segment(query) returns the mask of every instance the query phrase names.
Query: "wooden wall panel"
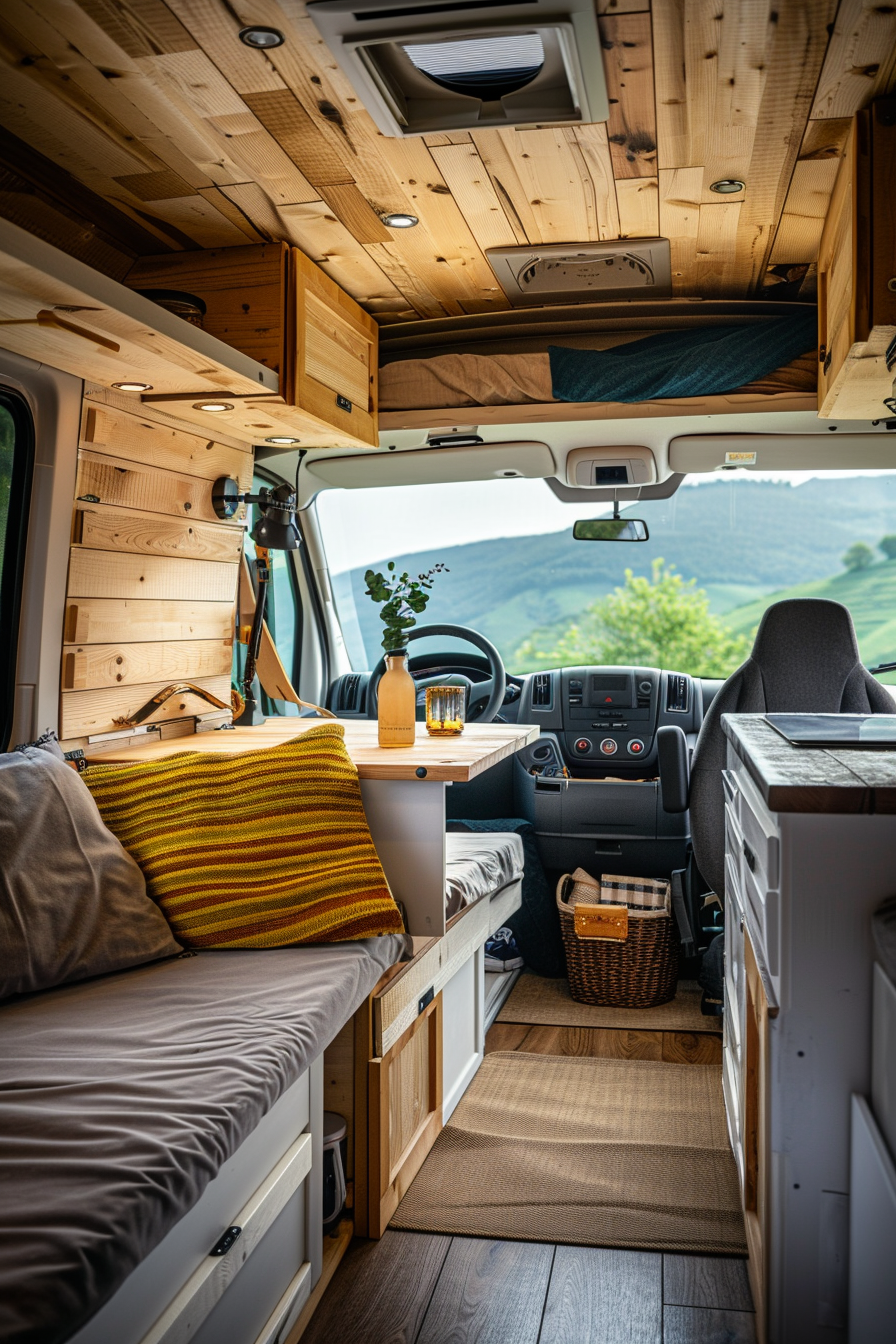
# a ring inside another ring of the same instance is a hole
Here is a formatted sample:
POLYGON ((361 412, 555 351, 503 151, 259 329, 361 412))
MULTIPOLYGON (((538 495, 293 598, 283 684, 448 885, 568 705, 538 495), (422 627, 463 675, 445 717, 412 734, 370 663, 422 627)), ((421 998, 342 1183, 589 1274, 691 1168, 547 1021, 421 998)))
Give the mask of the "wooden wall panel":
MULTIPOLYGON (((73 518, 62 654, 61 738, 79 743, 93 735, 127 731, 125 720, 168 685, 190 681, 229 704, 236 594, 242 556, 243 526, 240 520, 218 521, 211 503, 214 480, 221 474, 234 475, 246 489, 252 480, 252 454, 181 430, 166 412, 145 408, 138 414, 85 402, 73 518)), ((180 694, 166 701, 146 722, 166 726, 165 732, 193 732, 198 718, 215 711, 200 695, 180 694)))

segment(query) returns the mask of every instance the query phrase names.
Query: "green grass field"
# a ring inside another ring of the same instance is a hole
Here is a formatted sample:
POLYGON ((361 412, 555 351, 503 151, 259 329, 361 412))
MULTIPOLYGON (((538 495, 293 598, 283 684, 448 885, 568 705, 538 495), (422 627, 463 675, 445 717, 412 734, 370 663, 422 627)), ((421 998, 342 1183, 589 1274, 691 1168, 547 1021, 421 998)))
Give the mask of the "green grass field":
MULTIPOLYGON (((887 661, 896 661, 896 562, 881 561, 864 570, 839 573, 828 578, 798 585, 772 593, 728 611, 721 617, 735 632, 752 635, 767 607, 781 600, 798 597, 824 598, 840 602, 849 608, 855 624, 863 661, 870 666, 887 661)), ((895 674, 887 674, 880 679, 892 683, 896 680, 895 674)))

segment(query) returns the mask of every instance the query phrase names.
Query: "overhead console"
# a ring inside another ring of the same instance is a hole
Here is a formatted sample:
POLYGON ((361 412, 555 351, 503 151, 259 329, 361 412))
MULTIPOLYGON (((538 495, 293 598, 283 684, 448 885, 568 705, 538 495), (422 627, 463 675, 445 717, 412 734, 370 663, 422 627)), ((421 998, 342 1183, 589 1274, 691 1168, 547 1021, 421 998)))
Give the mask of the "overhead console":
POLYGON ((603 445, 599 447, 586 447, 573 450, 567 456, 566 468, 567 482, 570 487, 590 489, 596 488, 638 486, 654 484, 657 479, 656 461, 651 450, 645 446, 627 445, 619 447, 603 445))

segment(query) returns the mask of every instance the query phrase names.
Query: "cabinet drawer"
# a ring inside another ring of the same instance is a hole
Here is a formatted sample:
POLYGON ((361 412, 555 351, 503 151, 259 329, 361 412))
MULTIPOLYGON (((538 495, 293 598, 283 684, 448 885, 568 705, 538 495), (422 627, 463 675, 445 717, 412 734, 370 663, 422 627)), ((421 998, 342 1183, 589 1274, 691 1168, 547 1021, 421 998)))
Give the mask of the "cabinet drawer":
POLYGON ((746 897, 746 908, 752 916, 751 922, 756 936, 755 940, 758 959, 763 962, 770 976, 776 981, 780 974, 780 893, 775 889, 766 888, 760 885, 753 871, 746 866, 743 871, 744 890, 746 897))
POLYGON ((780 884, 780 842, 776 825, 769 814, 762 815, 752 804, 744 792, 741 799, 740 818, 742 837, 742 852, 745 865, 754 874, 758 885, 777 889, 780 884))

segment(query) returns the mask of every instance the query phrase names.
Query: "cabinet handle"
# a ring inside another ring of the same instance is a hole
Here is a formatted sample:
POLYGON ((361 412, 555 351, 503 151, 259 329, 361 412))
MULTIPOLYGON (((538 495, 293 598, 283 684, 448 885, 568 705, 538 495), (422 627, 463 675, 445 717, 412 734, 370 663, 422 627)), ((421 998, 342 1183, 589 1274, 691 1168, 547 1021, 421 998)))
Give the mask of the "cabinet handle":
POLYGON ((744 840, 742 845, 743 855, 751 871, 755 872, 756 862, 756 858, 755 854, 745 840, 744 840))

